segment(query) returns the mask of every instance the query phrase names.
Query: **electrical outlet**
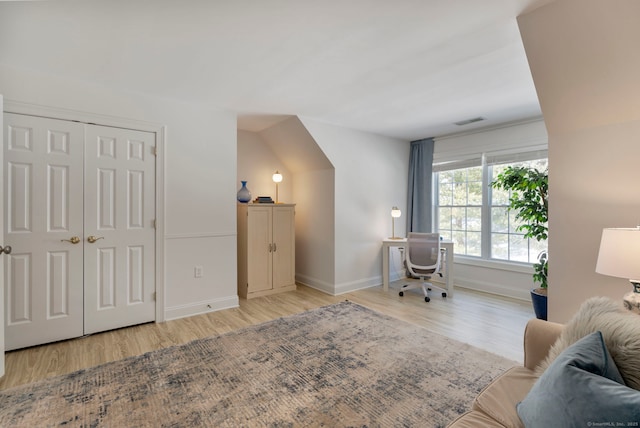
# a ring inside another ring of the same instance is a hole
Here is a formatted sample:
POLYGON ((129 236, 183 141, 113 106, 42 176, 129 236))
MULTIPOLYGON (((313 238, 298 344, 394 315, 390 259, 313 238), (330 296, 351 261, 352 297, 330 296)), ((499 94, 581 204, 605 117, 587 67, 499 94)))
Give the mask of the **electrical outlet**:
POLYGON ((203 267, 201 266, 195 266, 194 269, 194 277, 197 278, 202 278, 203 276, 203 267))

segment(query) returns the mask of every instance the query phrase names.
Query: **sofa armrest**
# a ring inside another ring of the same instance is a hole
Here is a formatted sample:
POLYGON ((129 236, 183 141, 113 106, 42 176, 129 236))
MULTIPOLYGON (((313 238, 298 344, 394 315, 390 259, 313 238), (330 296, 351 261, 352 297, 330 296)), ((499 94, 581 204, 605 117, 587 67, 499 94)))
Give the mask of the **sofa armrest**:
POLYGON ((545 359, 551 347, 560 335, 564 327, 562 324, 536 319, 531 319, 526 326, 524 334, 524 366, 531 370, 535 370, 536 366, 545 359))

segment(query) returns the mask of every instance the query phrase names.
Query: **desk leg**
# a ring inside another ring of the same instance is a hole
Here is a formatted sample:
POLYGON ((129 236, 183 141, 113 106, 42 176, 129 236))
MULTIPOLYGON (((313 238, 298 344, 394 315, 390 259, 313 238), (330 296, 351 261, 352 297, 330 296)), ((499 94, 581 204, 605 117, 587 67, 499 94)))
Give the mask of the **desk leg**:
POLYGON ((453 297, 453 252, 451 249, 447 249, 446 254, 446 281, 447 297, 453 297))
POLYGON ((389 266, 390 246, 383 244, 382 265, 383 289, 384 292, 387 292, 389 288, 389 266))

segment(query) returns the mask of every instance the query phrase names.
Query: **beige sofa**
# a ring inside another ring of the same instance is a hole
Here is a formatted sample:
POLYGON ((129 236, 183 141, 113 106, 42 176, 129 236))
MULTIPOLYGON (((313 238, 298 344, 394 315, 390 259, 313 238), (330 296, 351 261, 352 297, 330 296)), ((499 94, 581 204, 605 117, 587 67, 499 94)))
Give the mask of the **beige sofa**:
POLYGON ((511 368, 486 387, 475 399, 471 410, 460 416, 448 426, 454 428, 471 427, 475 428, 488 427, 525 427, 517 414, 516 407, 517 403, 523 400, 537 379, 534 370, 537 365, 545 359, 551 347, 559 337, 563 328, 562 324, 533 319, 528 322, 524 334, 524 366, 518 366, 511 368))
POLYGON ((453 428, 468 427, 525 427, 519 415, 532 427, 563 426, 581 427, 588 426, 640 426, 640 315, 623 309, 620 303, 606 297, 592 297, 585 301, 567 324, 563 325, 534 319, 528 322, 524 335, 524 365, 511 368, 480 392, 474 402, 471 410, 448 425, 453 428))

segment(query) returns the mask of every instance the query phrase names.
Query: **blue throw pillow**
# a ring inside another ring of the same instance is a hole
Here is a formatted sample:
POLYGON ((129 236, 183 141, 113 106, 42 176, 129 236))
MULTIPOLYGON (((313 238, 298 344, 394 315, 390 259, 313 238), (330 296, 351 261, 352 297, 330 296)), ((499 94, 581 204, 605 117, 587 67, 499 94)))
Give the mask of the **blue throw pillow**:
POLYGON ((578 427, 583 428, 591 426, 640 426, 640 392, 626 386, 604 343, 601 332, 597 331, 583 338, 562 352, 536 382, 524 400, 517 405, 517 413, 527 428, 548 427, 578 427))

